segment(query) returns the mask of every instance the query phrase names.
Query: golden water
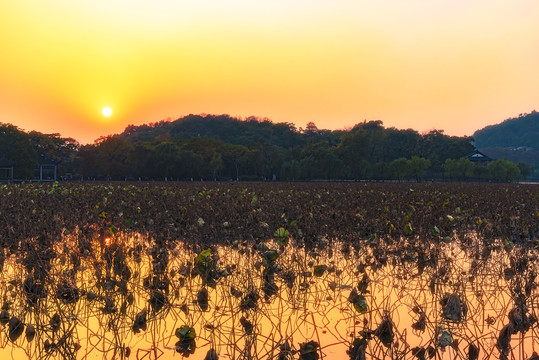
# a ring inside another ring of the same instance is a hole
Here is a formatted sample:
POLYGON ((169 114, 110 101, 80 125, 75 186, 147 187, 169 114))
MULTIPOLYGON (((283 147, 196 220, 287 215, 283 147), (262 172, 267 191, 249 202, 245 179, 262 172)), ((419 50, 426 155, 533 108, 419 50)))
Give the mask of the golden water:
MULTIPOLYGON (((456 242, 440 245, 434 250, 439 262, 418 274, 418 258, 408 258, 396 251, 387 256, 387 264, 370 266, 377 256, 366 245, 343 255, 341 243, 331 248, 307 253, 301 248, 289 245, 274 262, 280 269, 275 275, 276 293, 265 299, 263 290, 265 265, 259 252, 250 247, 215 247, 220 257, 216 267, 222 275, 213 287, 203 285, 201 277, 190 275, 196 256, 203 248, 194 251, 179 245, 167 250, 169 257, 165 270, 154 275, 149 252, 155 243, 142 237, 117 237, 112 241, 127 254, 125 262, 132 276, 121 284, 120 277, 106 266, 105 250, 97 239, 93 240, 94 255, 81 254, 81 267, 74 272, 70 253, 79 256, 74 239, 67 239, 56 251, 58 256, 52 261, 45 286, 48 294, 34 305, 29 304, 22 285, 28 274, 20 259, 14 255, 7 258, 0 276, 0 298, 10 317, 16 316, 25 326, 32 325, 36 330, 35 338, 28 342, 24 333, 14 341, 9 339, 9 325, 0 326, 0 357, 20 359, 32 358, 121 359, 181 359, 182 355, 175 350, 177 329, 186 324, 195 330, 196 350, 189 359, 204 359, 209 349, 214 349, 221 359, 278 359, 281 344, 288 343, 292 350, 299 350, 300 344, 313 340, 321 345, 317 350, 320 359, 348 359, 347 350, 361 331, 375 330, 385 316, 393 323, 394 340, 388 348, 374 334, 366 349, 366 358, 413 359, 412 348, 433 346, 436 359, 466 359, 469 344, 479 347, 479 358, 499 358, 500 352, 496 346, 500 332, 509 321, 508 314, 515 306, 515 290, 536 267, 535 261, 528 262, 524 273, 516 274, 503 273, 511 266, 511 252, 503 250, 503 244, 487 260, 472 262, 472 251, 456 242), (469 309, 459 323, 443 318, 441 301, 445 294, 458 294, 469 309), (155 275, 156 279, 169 281, 165 304, 156 312, 149 303, 152 289, 144 285, 144 279, 155 275), (351 292, 365 276, 369 279, 364 296, 369 307, 365 313, 357 312, 348 299, 351 292), (78 301, 67 303, 55 295, 61 282, 75 284, 80 294, 78 301), (252 290, 260 297, 253 308, 242 310, 239 303, 252 290), (146 331, 133 332, 134 319, 146 308, 147 313, 146 331), (411 325, 419 319, 418 308, 425 313, 427 319, 425 331, 414 330, 411 325), (203 312, 196 296, 204 286, 208 291, 208 308, 203 312), (139 243, 143 249, 140 262, 135 262, 130 250, 139 243), (286 271, 296 276, 290 288, 280 277, 286 271), (445 330, 453 343, 442 348, 439 337, 445 330), (330 270, 317 277, 312 273, 316 265, 326 265, 330 270), (59 329, 53 332, 51 320, 56 313, 61 319, 59 329), (246 331, 242 323, 242 317, 253 325, 252 331, 246 331), (242 293, 237 297, 230 293, 232 288, 242 293)), ((538 329, 535 323, 527 332, 512 334, 508 358, 527 359, 539 348, 538 329)), ((537 314, 537 291, 533 282, 525 300, 529 316, 537 314)), ((278 250, 278 245, 268 244, 270 248, 278 250)))

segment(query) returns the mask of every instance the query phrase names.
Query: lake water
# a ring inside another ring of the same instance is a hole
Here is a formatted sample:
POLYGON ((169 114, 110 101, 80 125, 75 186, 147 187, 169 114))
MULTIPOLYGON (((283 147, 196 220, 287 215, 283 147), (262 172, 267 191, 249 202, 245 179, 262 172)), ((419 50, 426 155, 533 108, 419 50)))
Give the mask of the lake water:
POLYGON ((255 246, 239 243, 234 246, 192 249, 180 244, 163 246, 150 239, 120 235, 107 240, 100 238, 83 241, 69 237, 49 253, 33 253, 31 248, 25 253, 6 257, 0 277, 0 298, 2 302, 0 353, 1 358, 144 359, 312 359, 428 359, 466 359, 477 350, 479 359, 506 357, 525 360, 539 349, 539 335, 536 321, 538 309, 536 282, 537 258, 534 249, 524 249, 504 241, 495 241, 486 246, 475 240, 441 242, 436 245, 416 239, 387 243, 379 239, 356 246, 334 243, 330 245, 321 238, 317 250, 307 250, 293 244, 283 247, 273 242, 255 246))

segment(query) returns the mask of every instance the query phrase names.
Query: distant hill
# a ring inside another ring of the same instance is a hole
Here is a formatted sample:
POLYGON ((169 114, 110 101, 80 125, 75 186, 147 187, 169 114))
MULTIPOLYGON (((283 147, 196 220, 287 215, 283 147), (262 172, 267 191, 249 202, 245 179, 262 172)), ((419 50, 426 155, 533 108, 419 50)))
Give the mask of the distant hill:
POLYGON ((297 128, 291 123, 273 123, 270 119, 253 117, 242 119, 226 115, 214 115, 204 114, 185 116, 175 120, 169 120, 138 126, 130 125, 120 134, 100 138, 95 144, 80 147, 81 174, 86 177, 97 177, 105 175, 118 178, 128 176, 152 179, 158 178, 249 179, 309 180, 316 179, 376 179, 398 179, 443 178, 445 174, 444 162, 448 159, 459 159, 474 150, 470 137, 447 136, 437 129, 423 135, 412 129, 385 128, 380 120, 360 122, 350 129, 344 130, 319 129, 313 122, 307 123, 305 129, 297 128))
POLYGON ((511 148, 515 149, 524 147, 531 148, 531 150, 539 150, 539 113, 534 110, 528 114, 522 114, 518 117, 508 119, 497 125, 492 125, 476 131, 473 135, 474 140, 477 148, 511 148))
POLYGON ((130 142, 186 140, 198 137, 203 137, 217 140, 227 143, 246 146, 254 143, 273 144, 285 148, 293 147, 304 142, 304 136, 296 130, 293 124, 285 123, 273 123, 269 120, 252 117, 242 120, 226 115, 189 115, 173 121, 163 121, 147 125, 134 126, 130 125, 118 136, 130 142))
POLYGON ((522 114, 515 118, 508 119, 499 124, 488 126, 475 132, 473 136, 475 146, 481 151, 487 155, 496 159, 503 158, 516 163, 523 162, 534 168, 533 178, 539 178, 539 113, 535 110, 528 114, 522 114))

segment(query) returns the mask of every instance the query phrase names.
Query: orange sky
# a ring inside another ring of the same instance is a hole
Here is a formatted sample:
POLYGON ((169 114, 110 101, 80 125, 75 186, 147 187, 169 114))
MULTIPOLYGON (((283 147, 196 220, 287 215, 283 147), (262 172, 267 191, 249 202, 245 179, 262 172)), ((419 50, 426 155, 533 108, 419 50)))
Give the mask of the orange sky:
POLYGON ((12 123, 27 131, 58 132, 87 144, 100 136, 120 132, 129 124, 142 124, 185 115, 202 113, 268 117, 275 122, 292 122, 301 127, 311 120, 320 128, 336 129, 352 126, 360 121, 381 119, 386 127, 413 128, 422 131, 436 128, 455 135, 470 135, 479 128, 539 108, 539 1, 533 0, 293 0, 254 1, 250 0, 79 0, 1 0, 0 5, 0 122, 12 123), (110 106, 114 113, 108 119, 100 113, 104 106, 110 106))

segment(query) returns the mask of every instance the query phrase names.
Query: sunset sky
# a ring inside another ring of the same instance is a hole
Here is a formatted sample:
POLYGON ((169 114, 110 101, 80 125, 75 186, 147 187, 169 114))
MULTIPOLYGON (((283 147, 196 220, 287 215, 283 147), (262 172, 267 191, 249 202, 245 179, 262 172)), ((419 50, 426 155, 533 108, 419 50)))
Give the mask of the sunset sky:
POLYGON ((412 128, 419 130, 442 129, 450 135, 470 135, 479 128, 539 108, 539 0, 274 0, 268 1, 226 0, 0 0, 0 122, 12 123, 27 131, 57 132, 88 144, 100 136, 121 132, 129 124, 140 124, 200 113, 266 117, 276 122, 291 122, 302 128, 311 120, 320 128, 335 129, 350 127, 363 120, 383 120, 385 127, 412 128), (109 106, 113 113, 107 117, 101 111, 109 106))

